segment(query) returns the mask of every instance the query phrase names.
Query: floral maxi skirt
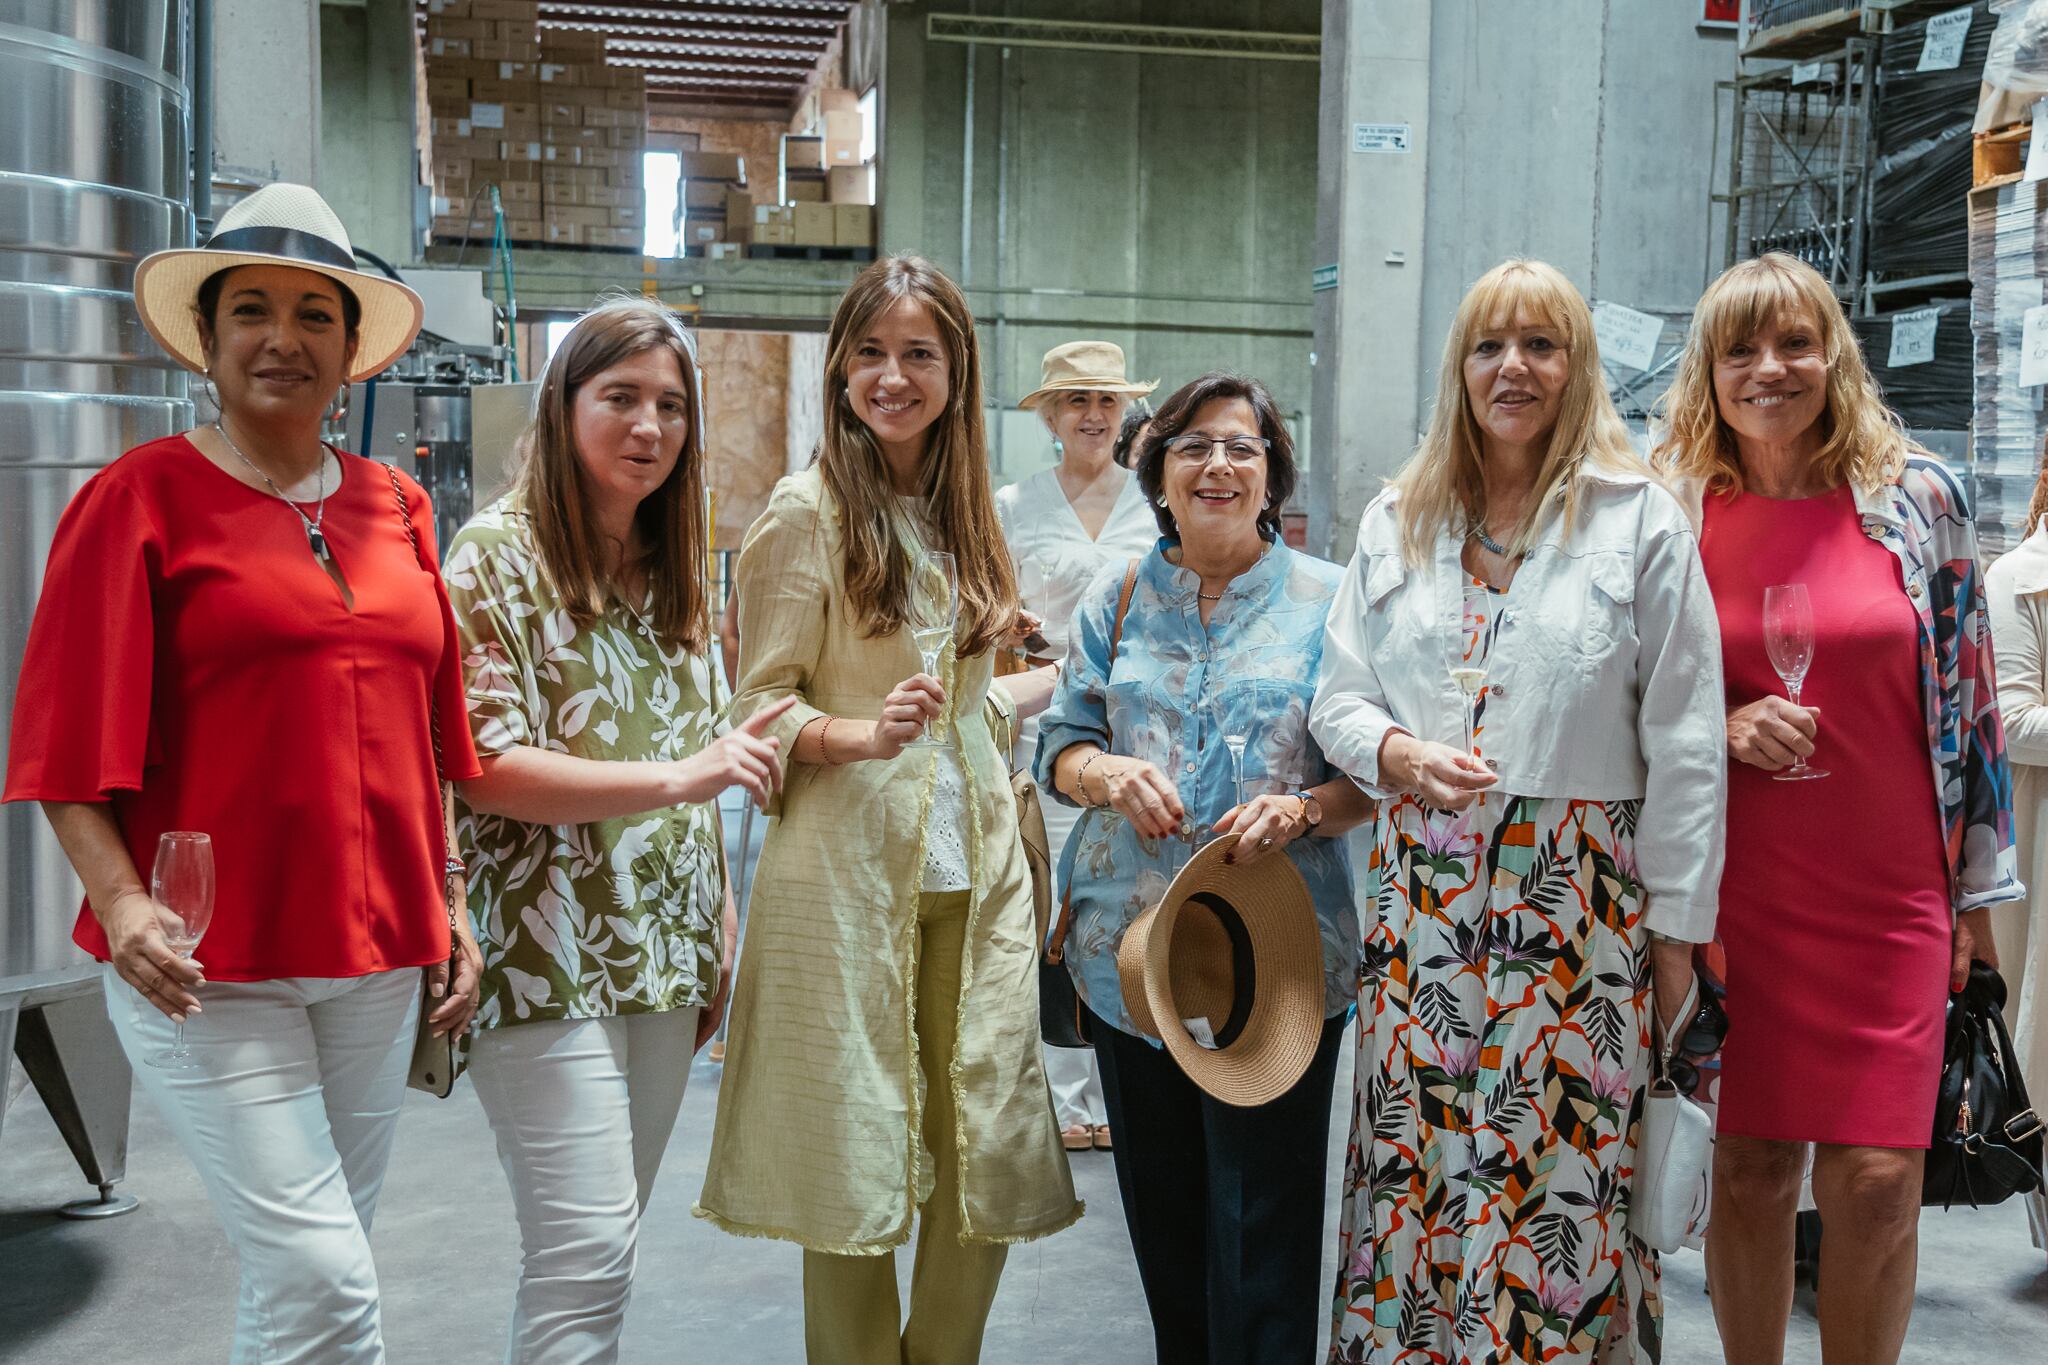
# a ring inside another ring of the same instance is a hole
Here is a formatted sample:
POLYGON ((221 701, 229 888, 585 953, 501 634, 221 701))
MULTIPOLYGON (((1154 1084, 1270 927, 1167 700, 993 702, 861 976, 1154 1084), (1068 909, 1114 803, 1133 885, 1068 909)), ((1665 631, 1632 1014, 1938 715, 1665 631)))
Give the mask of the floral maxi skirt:
POLYGON ((1366 923, 1352 1126, 1344 1177, 1331 1361, 1390 1365, 1461 1365, 1465 1362, 1657 1361, 1662 1345, 1657 1256, 1628 1234, 1628 1205, 1650 1048, 1649 964, 1632 840, 1640 803, 1489 796, 1460 814, 1432 811, 1410 796, 1382 806, 1373 858, 1377 911, 1366 923))

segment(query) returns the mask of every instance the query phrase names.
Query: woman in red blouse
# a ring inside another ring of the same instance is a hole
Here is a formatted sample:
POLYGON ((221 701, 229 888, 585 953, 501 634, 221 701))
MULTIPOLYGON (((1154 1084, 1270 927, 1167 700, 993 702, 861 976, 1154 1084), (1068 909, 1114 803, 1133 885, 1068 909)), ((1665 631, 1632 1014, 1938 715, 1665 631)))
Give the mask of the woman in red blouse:
POLYGON ((342 385, 381 371, 408 348, 419 326, 420 300, 402 285, 357 271, 342 224, 310 188, 275 184, 234 206, 203 248, 154 254, 137 268, 135 299, 145 325, 174 358, 209 377, 219 397, 219 422, 130 450, 83 486, 60 521, 27 647, 12 728, 4 800, 40 800, 87 894, 74 939, 105 963, 109 1013, 131 1058, 156 1051, 183 1020, 194 1069, 136 1068, 143 1086, 199 1169, 241 1262, 235 1359, 371 1362, 384 1360, 369 1228, 405 1086, 422 986, 440 996, 435 1029, 465 1029, 474 1010, 478 959, 464 909, 456 913, 459 968, 449 984, 450 917, 444 900, 447 814, 436 774, 435 710, 447 779, 478 776, 465 715, 454 623, 438 573, 426 495, 403 475, 321 443, 320 423, 342 385), (171 952, 144 880, 162 832, 207 832, 216 862, 216 913, 193 961, 171 952))

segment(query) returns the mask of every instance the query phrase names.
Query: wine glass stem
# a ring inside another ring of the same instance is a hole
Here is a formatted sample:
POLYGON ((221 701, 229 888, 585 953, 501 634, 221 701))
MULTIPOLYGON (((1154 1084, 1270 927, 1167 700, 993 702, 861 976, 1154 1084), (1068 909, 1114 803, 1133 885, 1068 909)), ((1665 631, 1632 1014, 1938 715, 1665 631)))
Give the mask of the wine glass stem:
MULTIPOLYGON (((921 651, 921 660, 923 672, 927 675, 936 678, 938 667, 938 657, 937 653, 921 651)), ((928 738, 933 736, 937 725, 937 718, 935 717, 927 721, 925 732, 928 738)))
MULTIPOLYGON (((1794 677, 1785 680, 1789 700, 1795 706, 1801 705, 1802 679, 1794 677)), ((1787 770, 1793 772, 1804 772, 1808 766, 1805 756, 1795 754, 1795 760, 1787 770)))
POLYGON ((185 1051, 185 1045, 184 1036, 185 1026, 183 1018, 174 1019, 174 1037, 171 1051, 173 1055, 182 1055, 185 1051))

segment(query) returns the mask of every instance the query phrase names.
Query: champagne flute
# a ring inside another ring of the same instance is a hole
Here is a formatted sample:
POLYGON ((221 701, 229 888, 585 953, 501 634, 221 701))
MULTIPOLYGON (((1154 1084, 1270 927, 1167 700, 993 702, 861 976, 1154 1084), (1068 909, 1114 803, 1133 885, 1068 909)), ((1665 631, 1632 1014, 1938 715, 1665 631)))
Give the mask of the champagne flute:
MULTIPOLYGON (((209 926, 214 907, 214 862, 210 837, 203 833, 175 831, 161 835, 152 874, 152 892, 167 945, 181 958, 190 959, 209 926)), ((172 1046, 144 1058, 148 1065, 169 1070, 193 1069, 198 1063, 184 1040, 184 1020, 176 1020, 172 1046)))
MULTIPOLYGON (((953 640, 958 604, 956 560, 950 552, 934 551, 921 553, 913 562, 908 619, 924 673, 937 679, 942 656, 953 640)), ((911 741, 906 747, 945 748, 948 741, 937 733, 942 722, 935 719, 920 738, 911 741)))
POLYGON ((1449 669, 1450 677, 1464 698, 1462 710, 1463 730, 1463 753, 1470 757, 1475 752, 1474 715, 1477 700, 1485 690, 1486 669, 1462 663, 1449 669))
MULTIPOLYGON (((1766 651, 1775 670, 1785 685, 1792 704, 1800 705, 1801 687, 1811 665, 1814 648, 1814 630, 1809 596, 1805 584, 1784 584, 1765 588, 1762 626, 1766 651)), ((1810 766, 1802 755, 1787 769, 1773 774, 1774 780, 1795 781, 1827 777, 1829 772, 1810 766)))

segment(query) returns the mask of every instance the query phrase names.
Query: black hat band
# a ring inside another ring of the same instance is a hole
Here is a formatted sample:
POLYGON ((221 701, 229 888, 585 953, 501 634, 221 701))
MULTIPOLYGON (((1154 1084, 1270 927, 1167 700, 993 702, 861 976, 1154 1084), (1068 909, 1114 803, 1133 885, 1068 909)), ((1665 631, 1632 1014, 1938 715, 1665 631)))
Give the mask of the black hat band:
POLYGON ((329 240, 316 234, 288 228, 269 226, 248 226, 215 233, 205 242, 203 250, 288 257, 334 268, 353 271, 357 268, 353 257, 329 240))

